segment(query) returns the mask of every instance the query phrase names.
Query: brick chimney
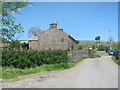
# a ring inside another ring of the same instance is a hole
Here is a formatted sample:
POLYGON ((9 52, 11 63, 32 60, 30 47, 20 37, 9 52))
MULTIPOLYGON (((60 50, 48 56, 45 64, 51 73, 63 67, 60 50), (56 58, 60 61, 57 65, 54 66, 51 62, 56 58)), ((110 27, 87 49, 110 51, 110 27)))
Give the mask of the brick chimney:
POLYGON ((57 23, 55 22, 48 24, 50 25, 50 29, 57 28, 57 23))

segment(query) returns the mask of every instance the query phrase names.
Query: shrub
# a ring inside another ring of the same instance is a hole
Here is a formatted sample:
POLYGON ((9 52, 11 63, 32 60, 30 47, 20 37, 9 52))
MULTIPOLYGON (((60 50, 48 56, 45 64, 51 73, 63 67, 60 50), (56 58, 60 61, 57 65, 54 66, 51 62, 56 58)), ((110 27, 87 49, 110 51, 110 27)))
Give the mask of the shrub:
POLYGON ((82 46, 80 44, 78 47, 78 50, 82 50, 82 46))
POLYGON ((120 61, 120 51, 117 51, 113 53, 113 55, 116 59, 120 61))
POLYGON ((107 46, 104 45, 99 45, 98 48, 99 51, 105 51, 105 47, 107 46))
POLYGON ((4 49, 2 53, 2 66, 12 66, 17 68, 21 68, 21 69, 34 67, 43 65, 44 64, 54 64, 65 63, 69 62, 66 60, 68 59, 67 55, 67 51, 65 50, 46 50, 42 51, 32 50, 22 50, 22 51, 18 49, 19 50, 6 50, 4 49))
POLYGON ((117 57, 112 56, 112 58, 115 62, 116 64, 120 65, 120 60, 118 59, 115 58, 117 57))
POLYGON ((92 49, 96 49, 96 46, 94 45, 93 44, 92 49))

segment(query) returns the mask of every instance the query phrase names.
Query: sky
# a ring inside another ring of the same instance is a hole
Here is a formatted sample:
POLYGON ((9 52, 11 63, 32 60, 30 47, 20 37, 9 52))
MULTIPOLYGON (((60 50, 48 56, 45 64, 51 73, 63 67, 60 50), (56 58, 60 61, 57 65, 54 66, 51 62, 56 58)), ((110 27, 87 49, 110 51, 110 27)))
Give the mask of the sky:
POLYGON ((68 33, 70 35, 77 40, 95 40, 96 35, 97 36, 101 36, 101 40, 104 41, 108 41, 109 36, 111 35, 114 39, 114 41, 118 41, 118 3, 116 2, 33 2, 33 5, 28 6, 24 8, 19 9, 21 13, 21 15, 17 14, 13 14, 16 19, 16 24, 21 23, 23 28, 25 32, 21 34, 17 35, 17 34, 15 35, 20 37, 18 38, 21 40, 29 40, 28 33, 29 29, 32 27, 39 27, 44 31, 48 29, 51 22, 57 22, 57 27, 59 28, 63 28, 64 32, 68 33), (109 32, 110 31, 112 32, 109 32))

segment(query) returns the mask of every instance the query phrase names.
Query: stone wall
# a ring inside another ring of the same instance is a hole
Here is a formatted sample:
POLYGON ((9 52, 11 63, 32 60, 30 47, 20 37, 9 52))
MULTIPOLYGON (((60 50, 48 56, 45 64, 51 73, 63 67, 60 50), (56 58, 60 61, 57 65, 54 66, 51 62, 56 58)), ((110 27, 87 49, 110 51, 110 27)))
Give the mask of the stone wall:
MULTIPOLYGON (((90 53, 99 55, 99 52, 98 51, 94 49, 95 50, 91 49, 83 49, 81 50, 77 50, 68 52, 68 62, 71 63, 72 63, 79 60, 84 57, 87 57, 89 55, 87 54, 91 54, 90 53)), ((101 54, 100 53, 100 55, 101 55, 101 54)))
POLYGON ((96 54, 102 56, 108 56, 109 54, 104 51, 96 51, 95 55, 96 54))
POLYGON ((87 48, 86 50, 80 50, 72 51, 68 52, 68 62, 71 63, 72 63, 79 60, 84 57, 87 57, 89 52, 88 52, 87 48))
POLYGON ((33 49, 38 50, 38 41, 36 40, 32 40, 30 41, 29 42, 29 48, 33 49))

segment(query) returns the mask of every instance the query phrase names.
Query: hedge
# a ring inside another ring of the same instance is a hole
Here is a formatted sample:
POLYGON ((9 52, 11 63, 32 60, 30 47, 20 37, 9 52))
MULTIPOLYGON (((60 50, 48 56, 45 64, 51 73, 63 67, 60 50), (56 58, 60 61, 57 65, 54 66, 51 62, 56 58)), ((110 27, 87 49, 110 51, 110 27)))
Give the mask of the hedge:
POLYGON ((10 66, 23 69, 25 68, 29 68, 43 65, 44 64, 55 64, 64 63, 68 63, 67 51, 65 50, 46 50, 42 51, 32 50, 21 50, 23 51, 19 50, 15 50, 9 49, 10 50, 4 49, 2 53, 2 66, 10 66))
POLYGON ((105 49, 106 45, 99 45, 98 48, 99 51, 105 51, 106 49, 106 47, 105 49))

